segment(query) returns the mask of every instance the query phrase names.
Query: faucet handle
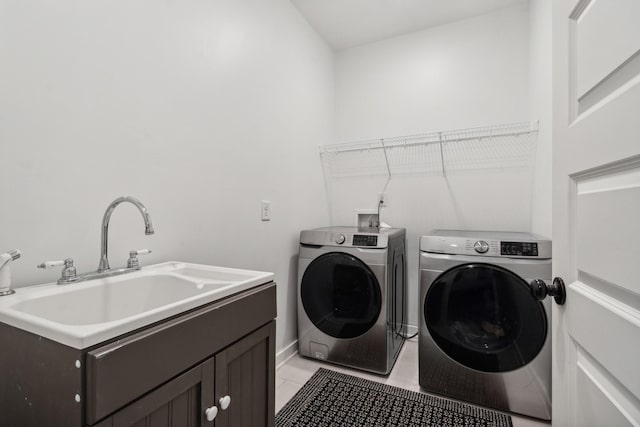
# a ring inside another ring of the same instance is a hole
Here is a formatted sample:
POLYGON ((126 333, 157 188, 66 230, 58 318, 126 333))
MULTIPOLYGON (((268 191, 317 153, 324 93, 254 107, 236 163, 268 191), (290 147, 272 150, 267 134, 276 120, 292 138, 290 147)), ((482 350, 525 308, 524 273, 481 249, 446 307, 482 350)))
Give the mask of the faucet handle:
POLYGON ((37 268, 46 269, 55 267, 62 266, 65 264, 65 260, 58 260, 56 261, 49 261, 41 262, 43 263, 37 265, 37 268))
POLYGON ((64 266, 60 279, 58 280, 58 284, 62 284, 74 282, 77 278, 77 274, 73 259, 67 258, 64 260, 50 261, 46 261, 36 266, 39 268, 45 269, 60 266, 64 266))
POLYGON ((8 251, 5 253, 11 257, 11 260, 16 260, 21 257, 22 253, 19 249, 13 249, 8 251))
POLYGON ((0 254, 0 297, 10 295, 16 293, 11 287, 11 279, 10 275, 9 268, 5 268, 9 262, 18 259, 21 255, 21 251, 17 249, 13 249, 0 254))
POLYGON ((127 262, 127 268, 134 268, 138 269, 140 268, 138 259, 137 258, 138 255, 143 255, 150 254, 152 251, 148 249, 141 249, 137 250, 131 250, 130 252, 130 256, 127 262))
POLYGON ((20 250, 16 249, 12 249, 4 253, 0 253, 0 269, 5 266, 8 262, 13 261, 21 257, 22 254, 20 250))

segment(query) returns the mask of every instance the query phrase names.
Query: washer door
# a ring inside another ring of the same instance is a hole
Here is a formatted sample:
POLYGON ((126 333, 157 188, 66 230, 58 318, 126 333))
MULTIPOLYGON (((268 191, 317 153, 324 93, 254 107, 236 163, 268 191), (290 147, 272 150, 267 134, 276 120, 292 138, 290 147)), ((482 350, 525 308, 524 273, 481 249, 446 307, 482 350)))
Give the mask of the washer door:
POLYGON ((509 270, 491 264, 473 263, 458 266, 444 272, 434 281, 426 295, 424 306, 424 315, 427 327, 434 341, 448 356, 465 366, 483 372, 505 372, 517 369, 527 364, 536 357, 543 346, 547 333, 547 319, 542 304, 531 296, 528 284, 521 278, 509 270))
POLYGON ((316 327, 324 333, 336 338, 353 338, 361 335, 368 331, 377 321, 381 310, 381 290, 377 279, 367 265, 357 258, 348 254, 337 252, 333 252, 322 255, 311 262, 306 269, 302 278, 300 290, 302 303, 306 314, 316 327))

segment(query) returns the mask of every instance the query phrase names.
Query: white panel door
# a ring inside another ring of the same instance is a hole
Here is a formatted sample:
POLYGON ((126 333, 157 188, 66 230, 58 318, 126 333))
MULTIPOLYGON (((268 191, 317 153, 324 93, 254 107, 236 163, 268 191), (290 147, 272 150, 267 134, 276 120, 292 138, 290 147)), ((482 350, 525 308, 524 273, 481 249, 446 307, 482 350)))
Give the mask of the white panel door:
POLYGON ((640 0, 553 0, 553 94, 554 123, 553 146, 553 215, 554 275, 562 277, 568 286, 566 304, 562 306, 555 305, 553 313, 553 424, 557 426, 640 426, 640 0))

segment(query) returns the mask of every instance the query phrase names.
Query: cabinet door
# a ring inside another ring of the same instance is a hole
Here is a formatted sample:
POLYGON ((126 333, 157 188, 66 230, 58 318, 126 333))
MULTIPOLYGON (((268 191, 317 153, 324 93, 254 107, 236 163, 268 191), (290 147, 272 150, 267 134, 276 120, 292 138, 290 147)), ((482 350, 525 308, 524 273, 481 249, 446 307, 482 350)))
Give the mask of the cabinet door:
POLYGON ((215 401, 220 411, 215 421, 215 427, 270 427, 274 426, 275 395, 275 322, 274 320, 215 355, 215 401), (228 407, 224 409, 225 405, 220 401, 226 397, 229 402, 228 407))
POLYGON ((205 409, 213 405, 213 387, 214 363, 212 358, 193 368, 144 397, 132 403, 97 425, 97 427, 197 427, 212 425, 206 420, 205 409))

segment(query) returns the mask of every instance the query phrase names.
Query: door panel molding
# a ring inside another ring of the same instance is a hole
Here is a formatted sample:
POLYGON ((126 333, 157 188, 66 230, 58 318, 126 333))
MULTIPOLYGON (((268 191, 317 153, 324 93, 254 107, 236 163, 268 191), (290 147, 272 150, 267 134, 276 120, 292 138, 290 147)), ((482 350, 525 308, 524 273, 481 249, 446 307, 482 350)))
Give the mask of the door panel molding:
POLYGON ((622 174, 634 172, 635 169, 640 169, 640 155, 635 155, 595 167, 586 169, 582 171, 572 173, 569 175, 571 179, 577 183, 580 182, 583 186, 583 192, 594 191, 588 187, 589 183, 603 178, 607 176, 616 176, 622 174), (586 191, 584 185, 587 185, 586 191))
POLYGON ((591 88, 577 99, 577 105, 578 116, 598 106, 602 103, 607 102, 612 99, 629 90, 640 82, 640 49, 591 88))
POLYGON ((621 0, 614 2, 591 0, 581 0, 575 6, 569 17, 569 87, 570 91, 569 102, 570 122, 574 121, 580 116, 627 91, 640 82, 640 30, 634 22, 626 19, 626 15, 633 16, 640 16, 640 4, 635 0, 621 0), (615 28, 617 31, 603 32, 601 28, 615 28), (619 12, 624 9, 624 13, 619 12))
POLYGON ((621 339, 621 337, 635 337, 640 326, 640 313, 605 294, 600 292, 581 282, 574 282, 569 286, 567 300, 571 303, 566 305, 565 315, 570 319, 568 326, 568 334, 587 352, 594 358, 598 360, 603 367, 620 381, 628 390, 636 395, 640 395, 640 375, 629 375, 630 372, 637 372, 637 362, 640 358, 640 349, 635 341, 621 339))
POLYGON ((578 65, 577 95, 581 97, 605 79, 638 51, 639 45, 640 30, 635 22, 627 19, 627 15, 636 16, 640 15, 640 4, 635 0, 626 0, 608 1, 592 0, 584 7, 575 10, 571 17, 576 23, 576 44, 578 65), (602 28, 615 28, 615 31, 603 32, 602 28))
POLYGON ((589 178, 583 178, 577 182, 578 186, 577 190, 578 195, 582 195, 605 191, 610 191, 627 189, 636 187, 640 187, 640 162, 634 162, 634 164, 625 164, 624 167, 589 178))
POLYGON ((640 401, 621 383, 596 360, 592 357, 581 347, 577 345, 576 350, 577 361, 576 370, 576 386, 581 392, 586 394, 586 398, 576 403, 583 403, 580 406, 576 405, 576 420, 578 425, 597 425, 634 426, 633 418, 640 419, 640 401), (600 402, 596 411, 589 403, 594 401, 600 402))
MULTIPOLYGON (((640 209, 640 156, 635 156, 571 175, 571 216, 572 274, 580 275, 582 273, 606 283, 615 283, 617 287, 623 289, 634 303, 640 296, 640 284, 637 280, 637 261, 640 257, 640 250, 633 236, 640 236, 640 221, 635 220, 640 209)), ((640 305, 634 304, 639 309, 640 305)))
POLYGON ((618 303, 622 311, 629 309, 640 312, 640 295, 639 295, 608 281, 601 278, 579 270, 577 280, 582 284, 596 291, 607 295, 614 300, 617 305, 618 303))
POLYGON ((637 219, 640 211, 640 186, 629 189, 592 193, 577 197, 575 223, 577 252, 577 270, 582 271, 616 284, 635 294, 640 294, 640 284, 637 279, 638 275, 638 260, 640 260, 640 249, 636 238, 640 235, 640 223, 637 219))

